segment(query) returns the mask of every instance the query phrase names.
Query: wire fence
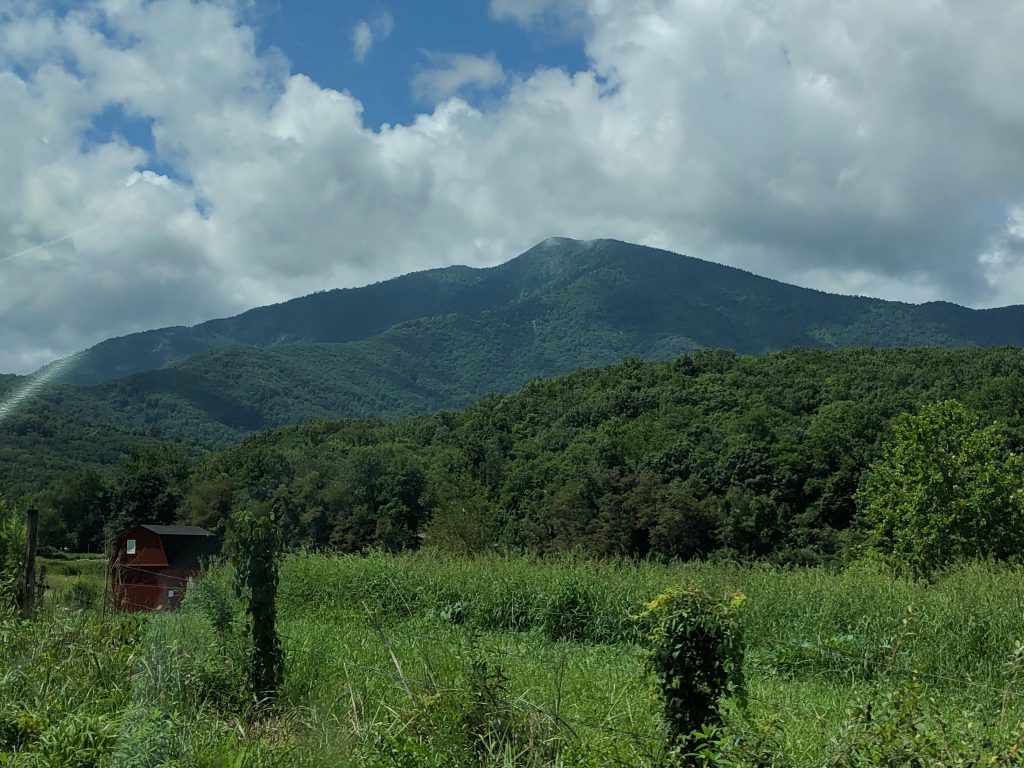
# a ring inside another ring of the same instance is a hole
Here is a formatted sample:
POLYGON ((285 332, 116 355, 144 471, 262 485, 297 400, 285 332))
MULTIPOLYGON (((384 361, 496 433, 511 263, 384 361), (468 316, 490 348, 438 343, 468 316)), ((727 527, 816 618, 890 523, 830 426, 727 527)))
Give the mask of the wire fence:
MULTIPOLYGON (((568 715, 562 712, 551 712, 546 708, 520 697, 516 698, 510 697, 503 701, 508 706, 528 714, 541 716, 552 723, 570 727, 575 727, 601 731, 608 734, 628 737, 642 743, 660 742, 663 738, 661 734, 627 729, 611 725, 606 721, 601 721, 576 715, 568 715)), ((347 659, 342 659, 337 662, 347 668, 353 669, 385 679, 404 688, 411 686, 435 694, 447 693, 454 694, 464 693, 466 688, 454 685, 444 686, 438 685, 436 680, 405 674, 400 674, 396 671, 347 659)))
MULTIPOLYGON (((481 644, 485 635, 498 654, 524 657, 531 654, 531 650, 519 648, 519 641, 511 642, 506 638, 494 637, 495 633, 516 633, 522 629, 537 629, 538 617, 548 626, 563 626, 569 628, 563 636, 547 636, 547 640, 588 641, 585 623, 595 621, 607 622, 615 620, 605 612, 575 610, 542 610, 541 616, 524 614, 522 621, 499 621, 488 627, 488 622, 462 624, 455 620, 446 624, 451 630, 440 634, 417 627, 417 639, 444 647, 460 641, 481 644)), ((839 663, 845 671, 862 670, 876 676, 897 676, 931 681, 951 687, 966 687, 991 693, 1004 694, 1005 688, 965 676, 957 677, 901 664, 899 655, 886 661, 873 652, 853 653, 837 648, 805 641, 791 646, 796 650, 814 657, 789 659, 778 667, 792 668, 819 669, 821 662, 839 663)), ((120 577, 114 576, 114 586, 125 585, 124 573, 151 578, 149 583, 133 583, 135 587, 161 589, 174 586, 185 590, 192 581, 192 576, 177 576, 155 566, 150 567, 119 564, 120 577)), ((585 670, 621 674, 630 667, 638 669, 640 646, 634 642, 635 658, 628 663, 609 664, 575 661, 574 665, 585 670)), ((118 603, 123 607, 140 610, 153 609, 153 604, 134 601, 123 592, 118 603)), ((429 616, 443 611, 437 609, 424 611, 404 599, 403 613, 409 618, 418 614, 429 616)), ((621 639, 639 641, 642 635, 637 631, 632 637, 621 639)), ((375 614, 371 623, 381 624, 383 618, 375 614)), ((351 611, 355 606, 345 606, 345 610, 351 611)))

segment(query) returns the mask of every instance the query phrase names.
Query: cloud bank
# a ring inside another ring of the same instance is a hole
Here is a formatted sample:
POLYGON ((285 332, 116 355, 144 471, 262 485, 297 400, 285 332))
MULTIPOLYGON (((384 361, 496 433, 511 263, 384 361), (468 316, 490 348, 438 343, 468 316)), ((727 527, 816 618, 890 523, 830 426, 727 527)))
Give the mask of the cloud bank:
POLYGON ((635 0, 574 0, 571 18, 542 0, 519 6, 494 0, 492 12, 528 26, 560 14, 584 39, 590 67, 577 73, 548 68, 508 80, 496 59, 440 58, 410 78, 429 107, 410 124, 368 129, 355 96, 319 86, 275 53, 258 54, 257 35, 231 0, 93 0, 61 15, 39 2, 0 2, 0 189, 0 371, 26 371, 109 336, 161 325, 190 323, 324 288, 360 284, 415 269, 454 263, 485 265, 505 260, 547 236, 614 237, 676 250, 812 287, 911 300, 946 299, 977 306, 1024 302, 1024 25, 1024 6, 1015 0, 864 0, 858 4, 831 0, 635 0), (155 152, 118 137, 95 139, 92 125, 112 107, 151 129, 155 152), (466 91, 503 84, 482 109, 466 101, 466 91))

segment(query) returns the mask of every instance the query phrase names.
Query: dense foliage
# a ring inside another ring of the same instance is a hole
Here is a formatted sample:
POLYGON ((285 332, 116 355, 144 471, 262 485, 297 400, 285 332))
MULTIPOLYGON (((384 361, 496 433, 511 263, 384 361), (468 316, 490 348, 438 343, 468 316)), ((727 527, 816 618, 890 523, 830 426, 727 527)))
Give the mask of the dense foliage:
POLYGON ((957 401, 947 401, 924 407, 918 415, 902 414, 893 425, 894 438, 874 465, 859 498, 875 539, 894 564, 904 565, 920 576, 929 574, 954 559, 1004 558, 1024 554, 1024 456, 1007 451, 1005 435, 997 424, 979 428, 976 417, 957 401))
POLYGON ((730 695, 742 695, 743 681, 742 674, 743 648, 738 611, 746 599, 740 592, 725 599, 713 596, 699 586, 669 588, 648 603, 638 618, 647 628, 649 649, 648 664, 660 687, 664 701, 664 711, 669 743, 679 756, 681 765, 691 765, 694 761, 686 758, 708 748, 708 733, 724 723, 722 708, 723 700, 730 695))
POLYGON ((284 675, 284 660, 276 628, 278 576, 278 566, 283 548, 281 533, 272 510, 264 505, 260 508, 239 510, 231 518, 227 547, 236 576, 236 589, 245 599, 252 641, 252 650, 249 668, 250 692, 254 700, 262 707, 269 706, 275 700, 284 675))
POLYGON ((14 605, 15 589, 22 565, 25 545, 25 526, 23 522, 2 496, 0 496, 0 617, 12 609, 14 605))
POLYGON ((615 563, 569 558, 484 557, 448 560, 418 555, 337 557, 296 553, 282 562, 279 622, 289 668, 273 718, 254 718, 245 675, 251 647, 229 569, 214 568, 191 589, 180 612, 139 616, 76 606, 70 584, 57 583, 34 622, 0 621, 0 764, 14 766, 302 768, 308 766, 439 768, 576 768, 664 766, 663 702, 635 616, 651 597, 680 584, 697 585, 709 595, 742 591, 748 599, 734 618, 743 637, 744 705, 725 707, 701 754, 716 768, 1022 765, 1024 646, 1024 581, 1019 568, 980 563, 951 569, 928 584, 863 563, 844 570, 778 569, 763 565, 615 563), (568 641, 558 627, 575 624, 585 642, 568 641))
MULTIPOLYGON (((25 476, 48 477, 81 461, 115 464, 126 446, 154 437, 179 441, 192 450, 222 448, 255 431, 322 418, 394 418, 466 406, 489 394, 515 391, 533 378, 565 374, 580 367, 614 364, 629 356, 659 361, 703 347, 759 354, 790 347, 915 346, 958 347, 1024 343, 1024 308, 974 311, 949 304, 909 305, 860 297, 837 296, 787 285, 737 270, 662 251, 611 241, 551 240, 499 267, 482 270, 457 267, 414 274, 365 288, 322 293, 191 328, 170 328, 110 340, 50 370, 58 381, 80 386, 45 386, 5 421, 0 437, 0 479, 22 483, 25 476)), ((0 380, 0 395, 21 382, 0 380)))
MULTIPOLYGON (((184 453, 138 449, 107 476, 106 485, 115 500, 118 488, 140 488, 152 503, 115 506, 119 514, 153 512, 221 531, 231 509, 265 501, 277 505, 289 544, 348 550, 417 548, 421 543, 466 554, 496 548, 549 553, 581 549, 598 555, 657 558, 757 557, 805 563, 855 551, 870 530, 860 518, 855 497, 873 463, 884 458, 893 419, 939 401, 958 399, 978 429, 999 422, 998 456, 1020 451, 1024 441, 1024 350, 998 348, 987 350, 796 350, 760 357, 701 351, 662 364, 633 361, 603 369, 582 370, 565 377, 531 382, 519 394, 489 397, 464 410, 395 421, 321 421, 259 434, 193 465, 186 478, 184 453)), ((71 474, 43 497, 44 518, 60 518, 62 487, 82 482, 71 474)))

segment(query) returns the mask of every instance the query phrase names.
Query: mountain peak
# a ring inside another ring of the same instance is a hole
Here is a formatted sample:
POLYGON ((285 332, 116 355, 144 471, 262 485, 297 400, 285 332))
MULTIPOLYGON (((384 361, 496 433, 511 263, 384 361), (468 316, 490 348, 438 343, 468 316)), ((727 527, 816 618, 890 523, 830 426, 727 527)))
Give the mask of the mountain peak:
POLYGON ((267 348, 290 344, 370 345, 383 335, 407 340, 402 344, 429 349, 436 343, 418 337, 447 331, 446 346, 463 344, 468 328, 494 336, 487 344, 503 345, 507 336, 526 346, 533 361, 523 367, 523 376, 547 375, 580 366, 611 363, 625 356, 666 358, 701 347, 729 348, 742 353, 758 353, 787 347, 900 346, 958 346, 1024 343, 1024 322, 1012 322, 1023 310, 977 312, 946 303, 918 306, 867 298, 833 295, 789 285, 745 271, 655 248, 614 240, 549 237, 509 262, 487 269, 453 267, 413 273, 364 287, 323 292, 188 328, 165 328, 108 340, 86 351, 58 380, 72 384, 96 384, 177 364, 218 346, 233 344, 267 348))

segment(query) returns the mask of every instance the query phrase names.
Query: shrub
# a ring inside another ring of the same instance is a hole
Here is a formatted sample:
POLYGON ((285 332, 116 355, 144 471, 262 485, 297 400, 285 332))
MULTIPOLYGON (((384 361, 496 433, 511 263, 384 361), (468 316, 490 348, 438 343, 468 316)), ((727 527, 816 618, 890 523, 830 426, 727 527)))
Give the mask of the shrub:
POLYGON ((581 639, 585 637, 595 614, 595 600, 592 591, 581 580, 571 579, 553 585, 552 589, 544 595, 540 611, 540 624, 547 636, 554 640, 570 640, 581 639))
POLYGON ((46 722, 43 717, 29 712, 1 712, 0 717, 0 758, 4 757, 3 753, 23 750, 29 747, 39 739, 46 727, 46 722))
POLYGON ((241 615, 244 609, 241 601, 235 593, 234 584, 235 576, 233 570, 227 566, 214 566, 205 570, 200 578, 191 585, 186 594, 181 607, 183 613, 192 613, 203 617, 220 633, 226 633, 241 615))
POLYGON ((646 630, 649 646, 648 665, 655 675, 664 699, 664 715, 669 746, 677 756, 686 756, 704 748, 710 734, 722 724, 721 703, 725 696, 743 694, 742 666, 743 650, 738 614, 745 597, 739 592, 726 599, 713 597, 696 585, 686 588, 670 588, 645 605, 639 620, 646 630))

